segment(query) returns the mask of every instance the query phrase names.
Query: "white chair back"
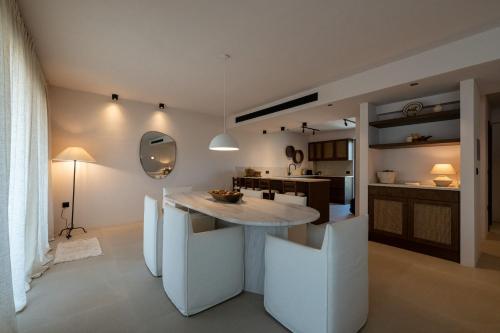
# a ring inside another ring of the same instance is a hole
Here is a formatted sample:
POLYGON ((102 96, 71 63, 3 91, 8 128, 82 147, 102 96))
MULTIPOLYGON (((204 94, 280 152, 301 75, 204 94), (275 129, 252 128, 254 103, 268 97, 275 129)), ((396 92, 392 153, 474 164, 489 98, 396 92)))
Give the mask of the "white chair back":
MULTIPOLYGON (((244 245, 242 227, 231 227, 198 233, 193 233, 192 220, 192 214, 168 205, 164 209, 164 228, 163 237, 164 241, 163 254, 163 284, 165 291, 172 302, 183 315, 188 316, 202 311, 241 293, 244 281, 243 253, 244 245)), ((205 219, 213 219, 207 215, 205 219)), ((196 218, 202 218, 201 214, 196 218)))
POLYGON ((156 200, 146 195, 144 199, 144 209, 143 242, 143 252, 146 265, 153 275, 158 277, 161 276, 162 268, 162 224, 158 216, 158 208, 156 200))
POLYGON ((276 193, 274 196, 274 201, 284 203, 296 204, 298 205, 307 206, 307 197, 295 196, 288 195, 276 193))
POLYGON ((170 195, 176 193, 187 193, 192 191, 192 186, 185 186, 183 187, 164 187, 163 190, 163 207, 165 207, 165 205, 169 205, 175 207, 175 205, 172 201, 167 198, 167 195, 170 195))
POLYGON ((328 294, 327 308, 329 309, 328 318, 328 332, 352 332, 359 331, 367 319, 369 307, 368 302, 369 287, 368 274, 368 216, 362 216, 326 225, 325 236, 321 250, 327 258, 328 294))
POLYGON ((244 196, 257 198, 262 199, 263 197, 263 191, 259 191, 247 189, 241 189, 240 192, 243 193, 244 196))
POLYGON ((319 250, 304 246, 268 235, 266 239, 265 262, 265 284, 264 305, 268 312, 292 332, 358 332, 366 321, 368 314, 368 216, 362 216, 327 225, 322 246, 319 250), (293 257, 293 261, 288 260, 293 257))

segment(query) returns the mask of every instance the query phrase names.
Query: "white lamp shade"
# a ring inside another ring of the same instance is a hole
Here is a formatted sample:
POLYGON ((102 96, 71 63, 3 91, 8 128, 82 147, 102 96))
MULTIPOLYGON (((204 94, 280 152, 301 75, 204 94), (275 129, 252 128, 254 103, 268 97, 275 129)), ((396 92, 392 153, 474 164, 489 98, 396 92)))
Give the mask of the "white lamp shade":
POLYGON ((440 175, 453 175, 457 173, 451 164, 435 164, 432 169, 431 172, 431 174, 440 175))
POLYGON ((223 133, 214 137, 211 141, 209 145, 209 149, 211 150, 224 151, 232 151, 239 150, 239 146, 235 139, 230 136, 229 134, 223 133))
POLYGON ((96 162, 94 158, 86 151, 83 148, 79 147, 68 147, 58 154, 53 160, 58 161, 75 161, 92 163, 96 162))

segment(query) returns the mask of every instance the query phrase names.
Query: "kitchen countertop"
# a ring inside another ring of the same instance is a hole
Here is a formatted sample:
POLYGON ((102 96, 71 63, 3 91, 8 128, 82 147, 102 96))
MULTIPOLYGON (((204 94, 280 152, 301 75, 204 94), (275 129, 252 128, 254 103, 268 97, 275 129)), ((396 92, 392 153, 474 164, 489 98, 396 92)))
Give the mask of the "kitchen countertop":
POLYGON ((299 176, 292 176, 286 177, 287 176, 283 177, 242 177, 244 178, 261 179, 280 180, 298 181, 301 182, 311 182, 309 183, 318 182, 328 182, 331 180, 327 179, 324 179, 310 178, 299 176))
POLYGON ((424 189, 441 190, 456 191, 460 191, 460 187, 439 187, 431 185, 416 185, 396 184, 392 184, 374 183, 370 183, 369 186, 393 187, 404 188, 424 189))

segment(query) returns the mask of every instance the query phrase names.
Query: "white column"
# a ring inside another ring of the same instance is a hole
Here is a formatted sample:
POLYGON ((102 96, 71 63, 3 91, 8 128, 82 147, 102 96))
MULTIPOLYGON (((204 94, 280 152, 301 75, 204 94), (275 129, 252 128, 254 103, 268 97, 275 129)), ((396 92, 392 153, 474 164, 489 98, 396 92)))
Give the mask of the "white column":
POLYGON ((479 168, 477 157, 477 140, 479 133, 479 94, 475 79, 469 79, 460 82, 460 124, 461 156, 460 177, 461 181, 460 216, 460 242, 461 264, 466 266, 475 267, 479 254, 479 207, 478 203, 479 193, 479 177, 476 173, 476 168, 479 168))
POLYGON ((368 214, 368 194, 369 172, 369 139, 370 135, 369 124, 370 118, 375 115, 374 107, 368 103, 361 103, 360 108, 359 117, 357 118, 356 131, 356 157, 355 166, 356 174, 355 172, 356 196, 356 215, 363 215, 368 214))

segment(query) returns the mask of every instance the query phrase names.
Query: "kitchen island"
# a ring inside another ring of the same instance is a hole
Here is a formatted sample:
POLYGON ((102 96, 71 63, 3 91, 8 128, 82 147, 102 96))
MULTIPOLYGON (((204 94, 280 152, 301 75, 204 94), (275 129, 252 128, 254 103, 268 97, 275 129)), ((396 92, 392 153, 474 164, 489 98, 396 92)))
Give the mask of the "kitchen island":
POLYGON ((330 199, 330 179, 321 179, 309 177, 303 177, 291 176, 289 177, 243 177, 239 178, 239 182, 244 187, 251 188, 259 188, 265 191, 270 191, 264 184, 269 183, 270 189, 283 193, 285 192, 285 183, 295 182, 297 192, 303 192, 307 198, 307 206, 315 209, 320 212, 320 217, 313 224, 320 224, 328 222, 330 219, 330 211, 329 207, 330 199))

